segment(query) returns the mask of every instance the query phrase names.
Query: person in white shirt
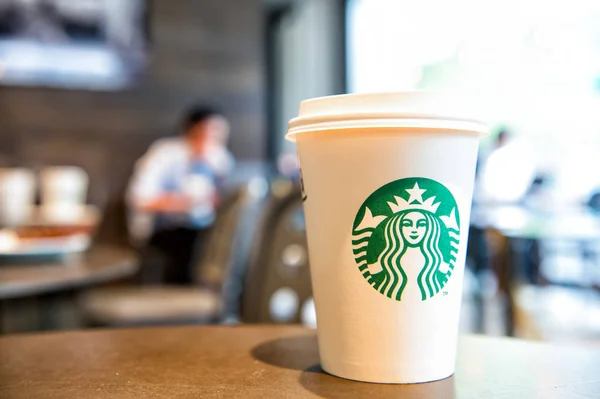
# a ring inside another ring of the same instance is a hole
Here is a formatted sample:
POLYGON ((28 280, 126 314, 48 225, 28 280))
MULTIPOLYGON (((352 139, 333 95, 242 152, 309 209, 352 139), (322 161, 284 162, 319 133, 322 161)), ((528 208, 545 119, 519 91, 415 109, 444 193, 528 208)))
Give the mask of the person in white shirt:
POLYGON ((185 116, 182 127, 183 134, 178 137, 161 139, 154 143, 136 164, 127 194, 127 202, 131 211, 130 232, 138 241, 149 238, 148 245, 159 251, 167 261, 164 272, 164 282, 186 284, 192 282, 192 274, 193 262, 207 230, 214 221, 216 209, 219 201, 219 187, 222 181, 233 168, 233 157, 227 149, 226 144, 229 133, 229 125, 226 119, 216 110, 206 107, 193 107, 185 116))
POLYGON ((536 172, 536 163, 534 157, 534 152, 524 140, 512 138, 508 130, 504 129, 499 132, 493 149, 487 156, 480 159, 474 195, 474 200, 482 204, 517 204, 525 198, 534 180, 536 172))

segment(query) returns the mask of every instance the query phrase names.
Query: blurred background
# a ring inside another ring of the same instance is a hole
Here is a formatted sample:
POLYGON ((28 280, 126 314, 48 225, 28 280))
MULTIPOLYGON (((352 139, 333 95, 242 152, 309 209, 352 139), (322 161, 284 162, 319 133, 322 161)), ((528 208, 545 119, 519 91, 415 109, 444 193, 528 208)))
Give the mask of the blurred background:
POLYGON ((567 6, 538 0, 513 0, 484 5, 477 1, 317 0, 0 0, 0 333, 184 323, 299 322, 315 328, 299 177, 294 144, 284 141, 288 120, 296 115, 301 99, 342 93, 426 89, 453 89, 472 93, 494 133, 482 143, 477 172, 463 298, 461 331, 553 341, 575 341, 600 346, 600 2, 589 0, 573 0, 567 6))

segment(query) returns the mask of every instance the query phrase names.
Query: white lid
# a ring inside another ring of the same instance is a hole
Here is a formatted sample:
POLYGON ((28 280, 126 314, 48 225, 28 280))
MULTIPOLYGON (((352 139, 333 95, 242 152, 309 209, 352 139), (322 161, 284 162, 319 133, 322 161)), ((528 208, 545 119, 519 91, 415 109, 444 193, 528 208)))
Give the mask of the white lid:
POLYGON ((294 118, 289 122, 287 139, 295 141, 295 135, 303 132, 361 128, 389 127, 404 128, 417 128, 459 132, 469 134, 488 135, 488 126, 475 117, 474 107, 468 104, 463 95, 428 91, 407 91, 401 92, 358 94, 350 94, 315 98, 302 101, 298 117, 294 118))
POLYGON ((75 181, 75 184, 87 184, 89 177, 87 173, 83 168, 76 166, 50 166, 42 169, 40 173, 40 177, 42 181, 42 184, 53 184, 57 182, 68 182, 68 185, 75 181))

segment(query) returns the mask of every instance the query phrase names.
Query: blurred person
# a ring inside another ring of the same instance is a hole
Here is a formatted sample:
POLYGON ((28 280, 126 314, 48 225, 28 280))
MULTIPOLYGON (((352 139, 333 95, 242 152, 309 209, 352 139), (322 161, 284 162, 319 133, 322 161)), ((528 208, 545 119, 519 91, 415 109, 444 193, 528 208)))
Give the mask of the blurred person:
POLYGON ((588 207, 594 211, 600 213, 600 189, 597 189, 599 190, 593 192, 590 196, 587 202, 588 207))
POLYGON ((504 128, 498 133, 490 154, 479 158, 476 185, 474 195, 474 200, 479 203, 493 203, 512 204, 521 202, 528 192, 534 179, 536 171, 536 165, 532 151, 523 141, 512 138, 510 132, 504 128))
MULTIPOLYGON (((498 133, 489 152, 483 153, 478 162, 473 201, 473 207, 490 205, 497 210, 502 208, 504 213, 509 212, 511 208, 504 209, 504 206, 525 206, 537 173, 537 166, 533 149, 522 139, 516 139, 507 128, 503 126, 498 133)), ((467 254, 474 264, 474 271, 478 274, 481 290, 484 295, 495 292, 498 287, 498 280, 491 272, 491 254, 486 238, 485 230, 487 226, 477 226, 471 225, 467 254)), ((522 270, 534 270, 538 261, 528 256, 522 270)), ((528 251, 533 253, 534 241, 523 242, 528 247, 528 251)), ((508 213, 505 218, 515 218, 514 213, 508 213)), ((502 273, 498 269, 495 273, 502 273)))
POLYGON ((148 246, 158 251, 166 259, 163 282, 185 284, 193 281, 193 264, 208 230, 214 221, 219 199, 219 190, 225 177, 232 171, 234 159, 226 147, 229 131, 229 124, 221 113, 209 107, 197 106, 189 110, 183 119, 182 134, 178 137, 161 139, 154 143, 136 164, 133 176, 127 194, 127 201, 133 213, 131 228, 131 234, 140 241, 149 236, 148 246))

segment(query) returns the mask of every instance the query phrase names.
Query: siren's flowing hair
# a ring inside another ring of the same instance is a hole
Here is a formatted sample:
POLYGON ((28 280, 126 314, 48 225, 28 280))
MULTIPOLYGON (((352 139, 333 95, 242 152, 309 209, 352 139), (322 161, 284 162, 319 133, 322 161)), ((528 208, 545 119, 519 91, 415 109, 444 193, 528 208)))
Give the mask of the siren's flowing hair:
POLYGON ((385 247, 378 257, 378 263, 382 266, 384 277, 377 289, 383 294, 393 299, 400 300, 403 291, 407 283, 407 276, 400 262, 408 246, 402 233, 402 221, 408 213, 418 212, 425 216, 427 223, 427 228, 419 246, 425 258, 425 263, 418 276, 417 281, 421 294, 421 299, 424 300, 431 297, 440 291, 442 286, 437 277, 437 273, 444 260, 439 245, 441 234, 441 226, 438 218, 425 211, 411 209, 396 214, 385 221, 384 229, 385 247))
POLYGON ((390 298, 401 300, 402 293, 407 283, 407 276, 400 264, 400 260, 406 249, 405 243, 401 233, 401 225, 403 217, 403 213, 398 213, 391 217, 385 221, 384 229, 385 247, 378 257, 378 262, 382 267, 384 277, 379 286, 377 287, 380 292, 390 298))

